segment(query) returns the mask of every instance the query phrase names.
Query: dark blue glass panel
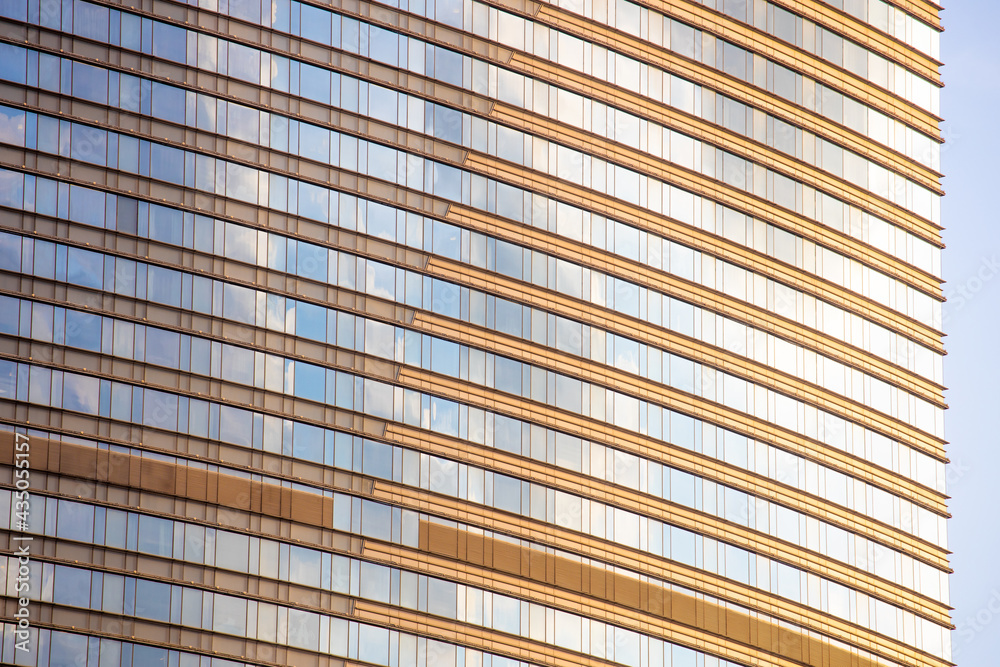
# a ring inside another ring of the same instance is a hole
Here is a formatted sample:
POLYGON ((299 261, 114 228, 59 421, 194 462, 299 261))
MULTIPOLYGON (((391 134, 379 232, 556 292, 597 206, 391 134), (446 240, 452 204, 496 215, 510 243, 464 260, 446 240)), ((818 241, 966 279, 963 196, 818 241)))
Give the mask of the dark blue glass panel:
MULTIPOLYGON (((298 212, 300 216, 311 219, 326 222, 329 217, 329 189, 308 183, 299 182, 298 212)), ((322 279, 327 277, 324 271, 322 279)))
POLYGON ((369 475, 383 479, 392 479, 392 447, 384 444, 365 440, 363 448, 363 473, 369 475))
POLYGON ((225 405, 221 405, 220 410, 220 436, 223 441, 247 447, 251 446, 251 440, 253 421, 251 415, 248 411, 225 405))
POLYGON ((170 586, 164 583, 138 579, 136 583, 135 615, 141 618, 152 619, 166 622, 170 620, 170 607, 171 593, 170 586))
POLYGON ((144 408, 142 421, 144 425, 162 429, 176 430, 178 418, 178 399, 177 395, 146 389, 143 400, 144 408))
POLYGON ((432 308, 434 312, 448 317, 457 318, 460 316, 460 292, 458 286, 444 281, 433 279, 433 297, 432 308))
POLYGON ((294 425, 293 448, 293 457, 320 463, 323 463, 324 441, 324 432, 322 428, 306 424, 298 423, 294 425))
POLYGON ((73 75, 73 82, 72 93, 74 97, 104 104, 108 103, 108 74, 106 70, 81 63, 75 62, 72 69, 73 75))
POLYGON ((101 351, 102 318, 97 315, 73 310, 66 310, 65 342, 69 346, 94 351, 101 351))
POLYGON ((306 39, 314 41, 324 45, 331 45, 331 14, 329 11, 303 3, 296 3, 301 9, 301 36, 306 39))
POLYGON ((23 205, 25 176, 21 173, 3 170, 0 170, 0 205, 4 205, 19 208, 23 205))
POLYGON ((138 202, 134 199, 122 197, 118 197, 117 206, 117 215, 116 226, 120 233, 133 234, 137 233, 138 213, 138 202))
POLYGON ((377 144, 370 144, 368 148, 368 174, 372 177, 392 182, 396 182, 397 172, 397 150, 377 144))
POLYGON ((369 56, 374 60, 394 66, 398 66, 399 62, 398 51, 399 36, 395 33, 380 28, 376 26, 369 26, 370 37, 369 48, 369 56))
POLYGON ((165 519, 146 515, 140 515, 139 520, 138 550, 145 553, 169 557, 172 553, 173 547, 173 526, 171 522, 165 519))
POLYGON ((27 21, 28 14, 27 7, 27 0, 8 0, 0 4, 0 15, 9 18, 20 21, 27 21))
POLYGON ((101 288, 103 281, 104 257, 98 253, 71 247, 68 251, 68 263, 67 278, 68 282, 80 286, 95 288, 101 288))
POLYGON ((160 22, 153 22, 153 55, 159 57, 181 63, 186 62, 186 31, 181 28, 160 22))
MULTIPOLYGON (((108 133, 101 129, 73 123, 72 131, 71 155, 73 159, 100 165, 107 165, 107 153, 108 133)), ((65 142, 68 135, 64 124, 59 136, 60 142, 65 142)), ((61 154, 65 154, 65 150, 61 150, 61 154)))
MULTIPOLYGON (((94 539, 94 507, 78 503, 60 500, 58 507, 58 526, 57 535, 62 539, 74 540, 89 543, 94 539)), ((99 537, 103 539, 103 534, 99 537)))
MULTIPOLYGON (((133 649, 132 664, 154 667, 162 666, 164 667, 168 666, 169 651, 163 648, 138 644, 134 644, 133 649)), ((102 655, 106 649, 102 643, 102 655)))
POLYGON ((300 276, 311 279, 326 282, 328 275, 327 262, 329 255, 328 250, 324 247, 306 243, 299 243, 297 254, 297 271, 300 276))
POLYGON ((325 308, 311 304, 302 302, 297 302, 295 307, 296 311, 296 335, 318 341, 325 341, 327 332, 327 313, 325 308))
POLYGON ((369 537, 386 540, 390 539, 391 531, 391 507, 385 504, 364 500, 362 507, 362 533, 369 537))
POLYGON ((438 47, 428 47, 434 50, 435 63, 434 76, 438 79, 447 83, 458 86, 462 86, 463 74, 463 56, 459 53, 438 47))
POLYGON ((433 248, 432 252, 437 255, 457 260, 461 258, 461 234, 459 228, 442 222, 435 221, 433 228, 433 248))
MULTIPOLYGON (((50 667, 74 667, 80 664, 81 657, 86 656, 88 639, 86 635, 63 632, 53 632, 50 636, 50 653, 46 663, 50 667)), ((87 606, 86 602, 83 606, 87 606)), ((89 582, 89 575, 87 581, 89 582)))
POLYGON ((152 101, 151 108, 152 114, 156 117, 180 124, 185 123, 185 94, 184 90, 174 86, 165 85, 158 82, 152 82, 152 101))
POLYGON ((183 215, 180 210, 153 204, 149 208, 149 235, 151 239, 177 246, 183 245, 183 215))
POLYGON ((107 42, 109 38, 109 25, 110 9, 104 6, 83 2, 75 2, 73 9, 73 25, 74 31, 77 35, 95 40, 99 42, 107 42))
POLYGON ((452 201, 461 201, 462 183, 462 173, 459 169, 445 165, 434 163, 433 166, 434 188, 434 194, 439 197, 452 201))
POLYGON ((323 401, 325 398, 325 379, 326 373, 324 368, 311 364, 297 362, 295 366, 295 381, 294 394, 298 397, 316 401, 323 401))
POLYGON ((105 207, 105 196, 103 192, 97 190, 70 185, 70 197, 69 218, 74 221, 99 227, 104 227, 105 207))
POLYGON ((0 43, 0 79, 22 84, 26 83, 27 77, 27 51, 23 48, 13 45, 4 43, 0 43))
POLYGON ((463 116, 461 112, 439 105, 434 105, 434 135, 438 138, 458 144, 462 144, 463 116))
POLYGON ((180 272, 156 266, 149 266, 149 272, 147 298, 155 302, 179 307, 181 303, 181 292, 182 278, 180 272))
POLYGON ((151 164, 150 175, 154 178, 180 185, 184 185, 184 154, 182 150, 155 143, 151 143, 151 164))
POLYGON ((52 589, 53 601, 57 604, 62 604, 80 607, 88 607, 90 602, 91 578, 91 572, 85 569, 56 565, 55 569, 54 584, 52 589))
POLYGON ((503 475, 493 475, 493 503, 497 509, 503 510, 517 514, 521 514, 521 481, 517 479, 503 475))
MULTIPOLYGON (((180 363, 179 353, 180 333, 149 327, 146 330, 146 362, 159 365, 169 368, 178 368, 180 363)), ((200 372, 208 369, 196 369, 200 372)))
POLYGON ((519 395, 521 394, 522 366, 520 362, 502 357, 495 357, 495 386, 497 390, 519 395))
POLYGON ((300 90, 302 96, 326 104, 330 104, 330 72, 324 69, 305 64, 300 65, 300 90))

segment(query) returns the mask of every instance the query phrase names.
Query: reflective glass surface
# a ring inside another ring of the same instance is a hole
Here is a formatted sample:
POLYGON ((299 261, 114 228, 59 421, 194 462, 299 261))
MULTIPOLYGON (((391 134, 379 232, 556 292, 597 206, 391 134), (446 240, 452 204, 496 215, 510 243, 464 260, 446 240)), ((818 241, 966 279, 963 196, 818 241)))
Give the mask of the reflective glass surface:
POLYGON ((394 667, 497 667, 597 663, 632 667, 838 664, 946 667, 951 658, 943 392, 938 24, 930 4, 873 1, 704 0, 655 7, 622 0, 501 5, 472 0, 307 3, 296 0, 173 0, 133 7, 97 0, 11 0, 0 5, 0 150, 0 450, 30 438, 31 488, 0 488, 0 529, 32 541, 31 563, 0 556, 0 589, 31 607, 30 652, 14 650, 21 628, 7 621, 0 663, 208 666, 353 663, 394 667))

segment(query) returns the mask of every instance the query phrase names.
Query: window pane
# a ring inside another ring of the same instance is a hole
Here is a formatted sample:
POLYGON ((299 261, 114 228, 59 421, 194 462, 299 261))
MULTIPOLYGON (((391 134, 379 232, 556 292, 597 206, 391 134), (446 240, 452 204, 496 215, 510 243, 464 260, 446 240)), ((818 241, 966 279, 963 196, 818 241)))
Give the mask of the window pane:
POLYGON ((164 583, 138 579, 136 583, 136 589, 135 612, 138 617, 164 621, 170 621, 171 587, 164 583))
POLYGON ((70 283, 81 286, 95 288, 101 288, 103 281, 104 257, 98 253, 71 247, 68 250, 68 262, 67 279, 70 283))
POLYGON ((91 578, 91 572, 87 569, 55 565, 55 577, 53 589, 53 603, 62 604, 85 608, 89 606, 90 600, 91 578))
POLYGON ((168 556, 172 555, 173 531, 173 524, 168 520, 140 514, 139 521, 138 549, 143 552, 163 556, 168 556))
POLYGON ((186 61, 186 33, 184 29, 157 21, 153 23, 153 55, 182 63, 186 61))

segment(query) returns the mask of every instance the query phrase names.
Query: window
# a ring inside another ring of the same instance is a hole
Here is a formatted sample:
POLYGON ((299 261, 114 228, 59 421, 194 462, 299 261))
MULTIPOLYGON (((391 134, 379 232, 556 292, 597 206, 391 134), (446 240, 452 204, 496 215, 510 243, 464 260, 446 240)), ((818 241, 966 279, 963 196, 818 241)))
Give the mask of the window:
POLYGON ((300 31, 303 38, 328 46, 331 42, 331 12, 305 3, 294 3, 299 7, 301 12, 300 31))
MULTIPOLYGON (((459 53, 438 47, 434 47, 428 46, 428 50, 432 50, 435 64, 433 73, 439 80, 457 86, 461 86, 463 82, 463 56, 459 53)), ((430 57, 427 61, 431 62, 430 57)))
POLYGON ((519 514, 521 510, 521 482, 514 478, 499 474, 493 474, 493 503, 496 508, 519 514))
POLYGON ((144 515, 139 515, 138 551, 145 553, 168 557, 172 555, 173 541, 173 523, 166 519, 144 515))
POLYGON ((325 400, 326 394, 325 388, 326 368, 296 360, 294 364, 294 395, 300 398, 321 402, 325 400))
POLYGON ((380 503, 364 500, 362 506, 362 533, 367 537, 386 541, 390 539, 391 521, 391 507, 380 503))
POLYGON ((153 21, 153 55, 159 57, 182 63, 186 63, 186 47, 187 35, 184 29, 157 21, 153 21))
POLYGON ((226 176, 225 181, 226 195, 245 202, 257 204, 258 170, 233 163, 225 163, 226 176))
MULTIPOLYGON (((181 337, 179 333, 151 327, 146 327, 146 362, 170 368, 177 368, 180 364, 180 343, 181 337)), ((227 367, 225 360, 228 355, 224 355, 224 369, 233 366, 232 361, 227 367)), ((207 367, 197 368, 197 372, 207 372, 207 367)), ((226 346, 226 350, 240 350, 231 346, 226 346)), ((252 357, 251 359, 250 370, 252 375, 252 357)), ((239 370, 245 372, 245 366, 239 370)), ((224 377, 228 376, 225 369, 224 377)), ((246 360, 240 360, 245 364, 246 360)))
MULTIPOLYGON (((399 35, 373 25, 369 27, 370 35, 369 46, 370 56, 373 60, 395 66, 399 66, 399 56, 398 51, 399 35)), ((396 108, 395 99, 396 93, 392 92, 392 103, 381 109, 382 113, 389 111, 393 112, 393 117, 387 120, 395 124, 395 114, 396 108)), ((383 88, 372 85, 370 89, 373 93, 377 89, 381 92, 389 92, 383 88)), ((377 108, 374 104, 369 106, 374 115, 377 108)))
POLYGON ((87 377, 71 373, 65 373, 63 384, 63 409, 77 411, 97 415, 100 392, 100 382, 97 378, 87 377))
POLYGON ((75 3, 73 7, 73 31, 80 36, 102 42, 107 42, 109 35, 109 18, 110 12, 107 7, 84 2, 85 3, 75 3))
POLYGON ((691 27, 678 22, 667 19, 670 24, 670 49, 679 54, 691 58, 695 58, 695 30, 691 27))
POLYGON ((68 260, 67 281, 78 286, 100 289, 103 283, 104 265, 104 259, 101 254, 77 248, 72 247, 68 248, 68 260))
POLYGON ((72 66, 73 80, 72 95, 76 97, 104 104, 108 103, 108 75, 106 70, 81 63, 75 62, 72 66))
POLYGON ((307 586, 316 587, 320 585, 321 559, 321 552, 290 544, 289 549, 289 581, 307 586))
MULTIPOLYGON (((214 602, 213 631, 239 636, 244 636, 246 633, 247 601, 243 599, 225 595, 215 594, 214 602)), ((166 598, 169 602, 169 587, 167 589, 166 598)))
POLYGON ((747 21, 747 0, 725 0, 724 8, 724 12, 728 15, 738 20, 743 22, 747 21))
POLYGON ((427 578, 427 587, 428 613, 452 619, 456 618, 456 602, 459 589, 457 584, 452 582, 434 578, 427 578))
POLYGON ((778 38, 793 44, 797 44, 796 34, 797 32, 797 26, 800 20, 797 16, 786 10, 771 3, 767 3, 768 11, 771 12, 771 20, 770 33, 778 38))
MULTIPOLYGON (((79 664, 79 659, 87 654, 88 639, 87 635, 53 631, 50 635, 48 663, 51 667, 71 666, 79 664)), ((141 661, 132 664, 154 665, 157 663, 141 661)), ((133 657, 137 659, 140 654, 137 650, 133 657)), ((44 646, 44 639, 40 636, 40 644, 44 646)), ((165 658, 167 650, 161 650, 165 658)), ((136 644, 136 649, 140 648, 136 644)), ((166 665, 165 660, 162 664, 166 665)))
MULTIPOLYGON (((141 579, 135 579, 135 615, 139 617, 166 622, 170 620, 171 598, 171 586, 165 583, 158 582, 141 579)), ((244 611, 244 626, 245 624, 245 609, 244 611)))
MULTIPOLYGON (((148 665, 152 667, 160 666, 167 667, 171 652, 164 648, 149 646, 138 644, 133 644, 132 661, 132 665, 148 665)), ((106 642, 102 644, 101 654, 103 659, 105 651, 111 648, 107 645, 111 642, 106 642)), ((57 636, 73 636, 66 633, 53 633, 57 636)), ((75 660, 73 663, 68 662, 65 664, 76 664, 75 660)), ((80 639, 86 639, 82 635, 80 639)))
POLYGON ((493 628, 499 631, 514 634, 520 634, 520 602, 516 599, 497 594, 492 594, 492 600, 493 628))
MULTIPOLYGON (((358 657, 360 661, 381 665, 389 664, 390 633, 388 629, 358 623, 358 657)), ((293 620, 290 615, 289 621, 293 620)))
POLYGON ((232 16, 253 23, 260 23, 261 18, 260 13, 260 4, 259 0, 229 0, 229 11, 232 16))
MULTIPOLYGON (((260 50, 244 46, 234 42, 228 42, 229 52, 229 76, 255 84, 260 81, 260 50)), ((328 95, 327 99, 322 101, 329 101, 328 95)))
POLYGON ((392 460, 394 448, 384 444, 366 440, 363 446, 363 462, 362 473, 384 479, 393 479, 393 471, 392 460))
POLYGON ((747 54, 742 48, 727 42, 719 42, 723 49, 723 59, 724 71, 729 75, 742 80, 747 78, 746 68, 747 54))
POLYGON ((57 604, 61 604, 85 608, 90 605, 91 573, 88 569, 55 565, 55 582, 52 588, 52 601, 57 604))
POLYGON ((176 307, 181 305, 181 293, 182 277, 180 273, 171 269, 150 265, 148 269, 148 284, 147 298, 155 302, 176 307))
POLYGON ((458 405, 451 401, 432 397, 431 402, 431 422, 430 426, 433 431, 447 435, 458 436, 458 405))
POLYGON ((248 411, 222 404, 220 411, 220 423, 219 427, 220 437, 223 441, 250 448, 253 425, 253 419, 248 411))

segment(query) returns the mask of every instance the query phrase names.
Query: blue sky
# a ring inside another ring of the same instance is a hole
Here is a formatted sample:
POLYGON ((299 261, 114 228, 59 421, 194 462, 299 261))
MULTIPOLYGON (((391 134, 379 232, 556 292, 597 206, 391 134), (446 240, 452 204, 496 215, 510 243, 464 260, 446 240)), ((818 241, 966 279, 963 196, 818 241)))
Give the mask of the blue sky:
POLYGON ((1000 186, 996 166, 1000 150, 1000 40, 995 30, 1000 20, 1000 4, 993 0, 967 0, 945 3, 942 55, 945 86, 942 102, 946 143, 942 157, 946 195, 943 206, 946 250, 943 256, 945 291, 951 300, 944 306, 946 339, 945 382, 948 387, 946 429, 950 443, 949 492, 951 499, 950 546, 953 551, 952 603, 956 608, 953 617, 958 628, 953 637, 955 660, 961 667, 997 665, 1000 657, 1000 441, 998 433, 1000 356, 997 344, 1000 325, 1000 208, 994 202, 1000 186))

